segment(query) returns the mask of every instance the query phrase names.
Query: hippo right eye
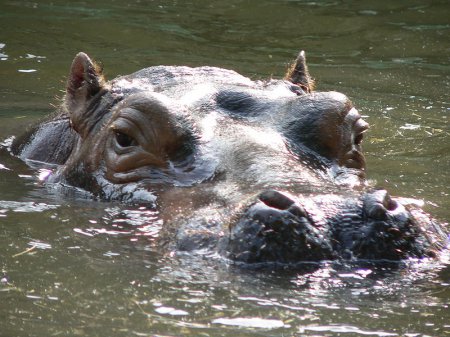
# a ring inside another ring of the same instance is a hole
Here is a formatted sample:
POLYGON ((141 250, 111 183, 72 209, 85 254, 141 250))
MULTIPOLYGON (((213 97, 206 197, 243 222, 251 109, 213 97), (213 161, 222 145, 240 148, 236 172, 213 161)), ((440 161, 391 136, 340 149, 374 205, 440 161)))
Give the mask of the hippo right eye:
POLYGON ((136 146, 137 144, 137 143, 134 138, 124 133, 117 131, 115 131, 115 137, 117 144, 121 147, 127 147, 136 146))

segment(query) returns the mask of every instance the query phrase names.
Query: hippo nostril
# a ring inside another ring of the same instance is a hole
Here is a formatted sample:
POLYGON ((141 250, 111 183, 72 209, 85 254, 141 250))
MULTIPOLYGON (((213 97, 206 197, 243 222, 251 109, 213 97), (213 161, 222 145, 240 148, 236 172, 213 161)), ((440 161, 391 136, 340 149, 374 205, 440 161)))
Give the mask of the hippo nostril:
POLYGON ((303 207, 297 204, 293 204, 288 208, 288 212, 289 212, 294 215, 300 218, 303 217, 307 217, 307 213, 303 207))
POLYGON ((387 193, 383 201, 383 205, 388 211, 392 211, 396 209, 398 207, 398 203, 390 197, 387 193))
POLYGON ((270 207, 275 208, 281 210, 285 210, 289 208, 294 202, 292 199, 285 195, 277 191, 273 190, 269 190, 264 192, 259 195, 259 199, 265 204, 270 207))
POLYGON ((382 221, 388 218, 387 214, 388 210, 393 210, 397 207, 397 203, 391 199, 386 190, 378 190, 373 192, 366 194, 364 198, 364 208, 367 215, 371 218, 375 220, 380 220, 382 221))

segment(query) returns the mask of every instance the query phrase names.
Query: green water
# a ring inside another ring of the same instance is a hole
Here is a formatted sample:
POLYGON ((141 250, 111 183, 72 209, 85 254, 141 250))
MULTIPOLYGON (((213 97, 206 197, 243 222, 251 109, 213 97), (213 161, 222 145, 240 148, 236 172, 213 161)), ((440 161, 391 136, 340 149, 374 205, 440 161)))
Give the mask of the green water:
MULTIPOLYGON (((306 50, 310 68, 320 90, 337 90, 349 95, 371 126, 365 145, 370 178, 393 194, 423 199, 426 210, 444 221, 450 220, 450 124, 450 3, 446 1, 237 1, 41 1, 37 2, 0 0, 0 140, 19 133, 31 123, 51 112, 63 94, 65 78, 74 55, 81 50, 102 63, 109 79, 153 64, 210 65, 233 69, 254 79, 282 77, 288 63, 301 48, 306 50)), ((398 269, 339 266, 327 264, 304 273, 290 271, 262 272, 236 269, 209 256, 161 255, 153 246, 159 224, 150 211, 121 204, 105 203, 60 196, 50 188, 37 184, 36 172, 0 151, 0 336, 399 336, 450 336, 450 268, 448 263, 417 263, 398 269)))

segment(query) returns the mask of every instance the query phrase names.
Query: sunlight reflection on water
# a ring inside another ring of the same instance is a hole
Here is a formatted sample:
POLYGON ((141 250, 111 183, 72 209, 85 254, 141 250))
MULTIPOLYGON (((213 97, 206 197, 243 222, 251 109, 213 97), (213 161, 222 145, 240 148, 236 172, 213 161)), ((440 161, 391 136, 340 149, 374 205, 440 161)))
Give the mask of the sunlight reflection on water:
POLYGON ((43 212, 49 210, 55 209, 59 207, 59 205, 52 205, 43 203, 29 202, 8 201, 4 200, 0 200, 0 211, 6 212, 8 210, 15 212, 21 212, 25 213, 32 212, 43 212))

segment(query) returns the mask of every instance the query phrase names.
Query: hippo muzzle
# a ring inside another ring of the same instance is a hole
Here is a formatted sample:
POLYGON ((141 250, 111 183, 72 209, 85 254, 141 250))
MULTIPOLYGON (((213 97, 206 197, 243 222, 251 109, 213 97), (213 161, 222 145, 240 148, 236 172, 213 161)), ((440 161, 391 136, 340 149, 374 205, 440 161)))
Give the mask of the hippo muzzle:
POLYGON ((257 201, 247 208, 238 221, 231 227, 228 245, 228 254, 231 259, 247 263, 272 262, 294 263, 304 261, 315 261, 341 259, 376 260, 390 260, 396 261, 410 257, 435 256, 437 251, 443 248, 442 244, 445 240, 445 232, 436 232, 436 223, 428 217, 417 217, 401 203, 390 197, 385 190, 376 190, 364 193, 357 198, 352 197, 340 198, 330 195, 315 196, 309 199, 303 197, 297 198, 271 189, 260 194, 257 201))

